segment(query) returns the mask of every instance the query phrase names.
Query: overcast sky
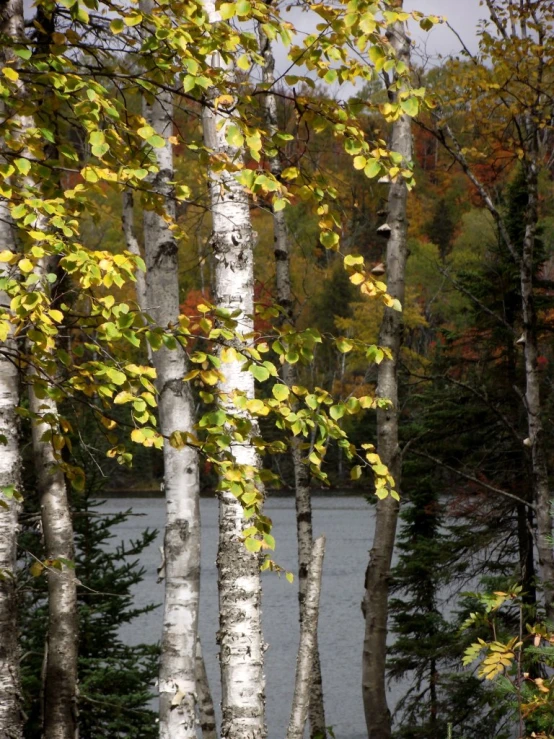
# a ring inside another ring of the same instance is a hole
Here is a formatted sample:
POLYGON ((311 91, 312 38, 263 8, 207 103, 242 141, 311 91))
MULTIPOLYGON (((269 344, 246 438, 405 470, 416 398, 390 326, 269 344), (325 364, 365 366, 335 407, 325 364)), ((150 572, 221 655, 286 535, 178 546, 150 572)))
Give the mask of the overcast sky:
MULTIPOLYGON (((478 20, 486 16, 486 9, 479 6, 479 0, 405 0, 404 5, 406 10, 418 10, 427 15, 437 15, 445 17, 450 25, 456 30, 471 51, 476 50, 476 28, 478 20)), ((413 29, 414 39, 420 42, 425 42, 429 53, 433 55, 440 54, 446 56, 460 52, 460 43, 447 25, 438 25, 431 32, 425 33, 418 29, 413 29)))

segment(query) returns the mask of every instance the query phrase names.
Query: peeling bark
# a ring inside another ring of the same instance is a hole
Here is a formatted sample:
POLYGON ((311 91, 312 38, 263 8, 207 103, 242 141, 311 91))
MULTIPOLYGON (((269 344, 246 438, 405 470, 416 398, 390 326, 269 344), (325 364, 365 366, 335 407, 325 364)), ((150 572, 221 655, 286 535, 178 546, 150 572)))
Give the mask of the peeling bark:
MULTIPOLYGON (((194 405, 189 385, 182 381, 187 372, 185 355, 181 349, 171 350, 163 347, 153 353, 153 363, 156 368, 160 430, 164 437, 164 485, 166 504, 166 524, 164 542, 165 590, 159 685, 160 707, 160 739, 196 739, 196 652, 200 575, 199 464, 196 450, 189 447, 179 450, 172 447, 168 440, 173 432, 179 430, 191 433, 194 429, 194 405)), ((177 244, 168 224, 161 215, 153 211, 144 211, 144 238, 146 262, 146 292, 149 314, 157 325, 164 327, 177 323, 179 312, 178 255, 177 244)), ((158 91, 154 100, 144 100, 144 115, 147 121, 166 142, 164 147, 155 149, 159 171, 151 183, 152 188, 164 198, 165 211, 173 222, 176 215, 171 182, 174 178, 172 145, 167 140, 173 130, 173 102, 171 92, 158 91)), ((141 11, 152 13, 152 0, 140 0, 141 11)))
POLYGON ((314 543, 311 556, 304 608, 304 612, 301 627, 294 695, 290 721, 287 733, 287 739, 302 739, 310 702, 313 681, 312 673, 317 647, 317 633, 323 562, 325 547, 325 536, 320 536, 314 543))
MULTIPOLYGON (((218 569, 220 624, 219 636, 222 685, 222 720, 221 735, 227 739, 261 739, 266 736, 263 661, 264 646, 261 625, 261 588, 258 555, 247 551, 241 539, 244 524, 243 509, 236 497, 226 490, 220 494, 218 569)), ((219 308, 239 312, 238 321, 239 330, 246 335, 253 331, 254 287, 253 252, 255 237, 252 226, 247 195, 232 173, 221 171, 209 171, 209 179, 212 219, 212 246, 214 257, 214 301, 219 308)), ((241 152, 226 142, 227 120, 224 113, 217 112, 207 104, 202 112, 205 145, 218 155, 236 161, 241 159, 241 152)), ((222 407, 229 412, 237 412, 231 399, 235 391, 240 391, 248 398, 255 398, 254 375, 241 369, 244 360, 238 359, 224 364, 225 379, 218 384, 222 407)), ((242 442, 232 441, 231 451, 237 464, 257 468, 261 464, 255 449, 248 438, 242 442)), ((220 16, 211 0, 206 0, 204 6, 211 23, 220 22, 220 16)), ((215 53, 211 62, 213 66, 224 67, 219 54, 215 53)), ((241 341, 235 344, 240 349, 241 341)))
MULTIPOLYGON (((389 739, 391 735, 391 718, 386 696, 385 672, 390 570, 395 541, 399 503, 390 496, 377 502, 374 538, 366 574, 364 608, 366 622, 363 655, 362 679, 364 708, 369 739, 389 739)), ((402 313, 385 307, 378 344, 392 349, 393 359, 379 364, 377 396, 391 400, 390 408, 377 410, 377 446, 382 462, 389 467, 399 491, 401 476, 401 457, 398 442, 398 357, 402 339, 403 321, 402 313)), ((387 245, 386 261, 388 293, 403 304, 405 289, 405 267, 407 255, 407 219, 406 212, 407 190, 405 182, 400 178, 390 185, 388 204, 388 224, 391 230, 387 245)), ((405 162, 410 162, 412 154, 411 119, 404 115, 392 124, 391 150, 401 153, 405 162)), ((404 23, 395 23, 388 33, 389 39, 399 59, 409 66, 410 60, 410 44, 404 23)), ((397 94, 390 94, 394 101, 397 94)))
MULTIPOLYGON (((307 465, 303 463, 300 438, 292 436, 291 441, 291 454, 294 473, 298 558, 298 592, 301 625, 304 618, 308 570, 312 554, 313 536, 311 494, 309 484, 309 471, 307 465)), ((273 211, 274 238, 275 280, 277 301, 282 310, 279 320, 282 325, 289 324, 294 326, 293 300, 291 282, 289 238, 285 211, 273 211)), ((321 668, 317 636, 311 675, 312 683, 310 693, 309 713, 311 732, 311 736, 326 737, 326 727, 321 668)), ((275 62, 270 41, 259 24, 258 29, 261 51, 264 59, 263 82, 271 87, 274 83, 274 72, 275 62)), ((274 135, 278 130, 277 101, 269 86, 263 100, 268 135, 274 135)), ((288 387, 299 384, 295 365, 284 363, 281 373, 283 381, 288 387)), ((278 154, 268 158, 270 169, 273 175, 280 177, 283 168, 278 154)))
POLYGON ((217 739, 217 732, 214 705, 210 689, 202 651, 200 639, 197 639, 196 662, 196 676, 199 723, 202 734, 202 739, 217 739))

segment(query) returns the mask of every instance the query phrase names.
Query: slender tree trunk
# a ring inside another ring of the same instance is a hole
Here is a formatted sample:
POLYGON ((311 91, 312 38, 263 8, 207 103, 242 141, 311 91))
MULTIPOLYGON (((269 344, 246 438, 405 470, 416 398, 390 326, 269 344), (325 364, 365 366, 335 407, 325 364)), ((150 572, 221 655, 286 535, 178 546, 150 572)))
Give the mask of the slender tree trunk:
POLYGON ((304 608, 304 613, 301 628, 299 649, 298 653, 294 696, 290 722, 287 733, 287 739, 303 739, 305 723, 307 719, 313 681, 312 673, 317 645, 317 633, 324 552, 325 548, 325 536, 320 536, 314 543, 311 556, 304 608))
MULTIPOLYGON (((247 551, 241 539, 244 524, 243 509, 237 498, 225 489, 220 495, 219 540, 218 559, 220 628, 219 632, 222 687, 222 737, 233 739, 260 739, 266 736, 263 661, 264 645, 261 624, 261 587, 258 555, 247 551)), ((253 331, 254 287, 253 250, 255 238, 252 226, 247 195, 232 173, 209 171, 212 220, 212 246, 215 264, 214 297, 217 307, 236 312, 239 330, 246 336, 253 331)), ((254 377, 250 372, 242 370, 243 360, 237 359, 223 364, 225 379, 218 386, 223 409, 230 413, 237 413, 232 398, 237 390, 249 398, 255 397, 254 377)), ((226 142, 227 120, 224 113, 219 113, 206 105, 203 114, 204 141, 207 147, 220 156, 227 156, 231 162, 240 160, 242 153, 226 142)), ((236 463, 250 470, 260 467, 260 461, 250 438, 241 442, 235 439, 230 446, 236 463)), ((204 5, 211 23, 220 22, 220 16, 211 0, 207 0, 204 5)), ((212 58, 212 66, 223 67, 222 59, 215 53, 212 58)), ((237 340, 234 345, 240 350, 249 340, 237 340)), ((256 433, 255 423, 252 432, 256 433)))
MULTIPOLYGON (((20 488, 21 461, 19 451, 19 431, 16 410, 19 404, 19 375, 16 342, 9 336, 0 348, 0 739, 21 739, 22 733, 21 689, 20 685, 16 590, 16 576, 18 519, 21 504, 9 493, 20 488), (1 492, 8 489, 9 498, 1 492)), ((0 248, 14 250, 14 241, 9 210, 5 201, 0 201, 0 248)), ((4 309, 9 310, 10 298, 0 290, 0 312, 4 309)), ((5 29, 4 19, 0 14, 1 30, 5 29)), ((0 268, 0 277, 4 270, 0 268)))
MULTIPOLYGON (((21 696, 17 618, 16 579, 18 518, 20 507, 19 501, 10 494, 20 488, 21 461, 19 451, 19 430, 16 409, 19 404, 19 377, 16 341, 9 335, 0 348, 0 739, 20 739, 22 735, 23 714, 21 708, 21 696), (9 497, 2 493, 2 489, 7 489, 9 497)), ((0 5, 0 35, 11 38, 19 37, 24 33, 22 0, 1 0, 0 5)), ((15 239, 8 205, 5 200, 0 200, 0 248, 15 251, 15 239)), ((0 308, 9 311, 10 299, 6 293, 0 291, 0 308)), ((0 60, 4 65, 9 59, 8 50, 0 48, 0 60)), ((2 118, 6 115, 4 104, 0 102, 0 114, 2 118)), ((0 266, 0 276, 5 272, 0 266)), ((0 139, 2 149, 4 141, 0 139)))
MULTIPOLYGON (((303 462, 300 438, 291 437, 291 454, 294 473, 298 556, 298 590, 301 625, 304 617, 308 571, 312 553, 313 539, 312 508, 308 466, 303 462)), ((291 283, 289 238, 285 211, 273 211, 274 237, 274 249, 277 301, 282 310, 280 318, 281 325, 294 325, 293 301, 291 283)), ((320 658, 316 634, 316 641, 311 676, 309 712, 311 736, 326 737, 326 728, 320 658)), ((263 81, 269 85, 274 85, 274 72, 275 62, 270 42, 260 25, 258 29, 261 49, 264 58, 263 81)), ((267 92, 263 97, 266 125, 268 134, 273 136, 278 130, 277 100, 269 87, 267 92)), ((283 381, 288 387, 298 384, 296 366, 285 362, 281 372, 283 381)), ((277 177, 281 176, 282 166, 278 155, 269 158, 270 171, 277 177)))
POLYGON ((534 257, 534 248, 538 218, 538 171, 533 159, 526 167, 526 180, 528 196, 527 211, 525 216, 526 224, 520 268, 520 277, 523 321, 525 373, 526 379, 525 405, 527 414, 529 439, 531 446, 531 457, 538 536, 536 540, 546 614, 549 621, 554 622, 554 556, 552 542, 552 502, 545 449, 544 433, 541 415, 542 411, 539 374, 537 361, 538 353, 537 326, 533 292, 534 257))
MULTIPOLYGON (((126 245, 128 250, 135 255, 141 257, 141 252, 134 225, 134 200, 132 190, 126 189, 123 195, 122 210, 122 224, 126 245)), ((142 311, 147 311, 148 305, 147 298, 146 275, 141 270, 137 270, 136 275, 136 285, 137 301, 139 306, 142 311)), ((149 358, 151 353, 149 346, 149 358)))
POLYGON ((210 689, 202 651, 200 639, 197 640, 196 663, 196 676, 199 722, 202 735, 202 739, 217 739, 216 723, 214 706, 210 689))
MULTIPOLYGON (((399 507, 398 502, 390 496, 378 502, 376 508, 375 533, 366 574, 364 609, 366 623, 363 653, 363 700, 369 739, 388 739, 391 735, 391 718, 387 703, 385 679, 389 584, 399 507)), ((377 411, 378 451, 384 464, 388 466, 399 490, 401 471, 401 459, 398 441, 398 356, 401 344, 403 327, 402 314, 386 307, 380 333, 379 343, 392 349, 393 359, 379 364, 377 395, 391 401, 391 407, 377 411)), ((403 180, 399 178, 390 187, 388 202, 388 223, 391 228, 386 257, 388 293, 403 303, 406 258, 407 254, 407 218, 406 213, 407 189, 403 180)), ((391 149, 402 154, 404 161, 409 162, 412 157, 411 119, 404 114, 393 124, 391 149)), ((410 44, 404 24, 396 23, 389 32, 389 37, 399 59, 409 66, 410 60, 410 44)))
MULTIPOLYGON (((62 562, 59 569, 50 566, 47 571, 48 593, 48 625, 43 682, 43 736, 47 739, 74 739, 77 734, 77 678, 78 630, 76 575, 75 569, 62 562)), ((63 560, 74 561, 73 528, 64 474, 55 455, 51 441, 43 441, 43 435, 56 427, 57 404, 48 397, 39 400, 31 383, 29 387, 29 404, 31 412, 36 415, 32 423, 32 445, 39 497, 46 558, 52 560, 63 560)))
MULTIPOLYGON (((199 467, 197 453, 193 448, 175 449, 167 439, 176 430, 192 432, 194 428, 194 406, 189 385, 182 381, 187 372, 185 353, 179 348, 172 350, 163 347, 153 353, 153 363, 156 368, 160 430, 164 437, 164 486, 166 502, 166 524, 164 541, 165 591, 159 686, 160 704, 160 739, 196 739, 196 650, 200 576, 199 467)), ((178 248, 173 234, 164 218, 153 211, 144 211, 144 233, 148 311, 157 325, 164 327, 177 323, 179 312, 178 248)), ((172 144, 167 140, 173 130, 173 97, 171 92, 158 91, 155 99, 144 101, 144 114, 147 121, 166 142, 164 146, 155 150, 159 170, 152 183, 153 189, 164 197, 165 211, 172 221, 176 215, 171 183, 174 179, 172 144)), ((152 12, 152 0, 141 0, 140 9, 146 13, 152 12)))

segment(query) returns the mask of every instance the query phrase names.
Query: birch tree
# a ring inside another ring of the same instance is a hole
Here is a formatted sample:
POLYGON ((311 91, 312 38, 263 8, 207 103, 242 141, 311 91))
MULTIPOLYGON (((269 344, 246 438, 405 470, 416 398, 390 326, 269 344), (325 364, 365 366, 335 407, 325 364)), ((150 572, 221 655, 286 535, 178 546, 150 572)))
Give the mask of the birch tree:
MULTIPOLYGON (((363 701, 369 739, 386 739, 391 736, 391 718, 387 703, 385 677, 389 586, 391 563, 395 540, 399 506, 398 500, 390 495, 376 502, 375 533, 366 575, 364 604, 365 630, 363 653, 363 701)), ((399 355, 402 339, 402 313, 386 306, 380 330, 379 344, 391 350, 392 359, 381 363, 378 369, 377 396, 390 402, 388 407, 377 409, 377 449, 382 463, 388 467, 398 487, 400 482, 402 468, 398 437, 399 433, 398 376, 399 355)), ((404 303, 405 269, 407 254, 407 187, 405 181, 399 178, 390 184, 387 221, 390 231, 386 254, 387 289, 392 298, 404 303)), ((404 167, 412 160, 411 118, 404 112, 392 125, 390 148, 401 156, 404 167)), ((404 22, 397 22, 388 30, 388 38, 398 57, 408 68, 410 63, 410 43, 404 22)), ((402 100, 403 83, 394 80, 389 90, 389 99, 392 105, 402 100)), ((401 1, 396 7, 402 7, 401 1)))
MULTIPOLYGON (((162 345, 153 354, 153 363, 156 368, 160 430, 164 438, 164 490, 166 502, 166 521, 163 550, 165 591, 159 687, 160 701, 160 739, 192 739, 196 737, 196 652, 200 575, 199 471, 197 454, 193 447, 174 448, 169 439, 175 431, 193 432, 194 424, 194 407, 189 385, 183 381, 187 371, 186 357, 180 346, 172 349, 162 345)), ((143 111, 146 122, 165 143, 155 150, 158 171, 151 183, 152 190, 161 197, 164 211, 144 210, 144 239, 146 263, 146 309, 156 325, 166 328, 179 321, 178 245, 170 227, 175 220, 175 203, 172 187, 174 179, 173 149, 169 139, 173 131, 173 95, 171 84, 168 90, 144 98, 143 111)), ((153 4, 148 0, 142 0, 140 8, 146 14, 152 14, 153 4)))
POLYGON ((321 536, 314 543, 309 568, 308 580, 305 595, 304 617, 301 624, 300 641, 298 654, 294 696, 289 725, 287 733, 287 739, 302 739, 307 718, 311 697, 313 680, 312 673, 317 647, 317 633, 325 541, 325 537, 321 536))
POLYGON ((64 474, 52 444, 56 430, 58 415, 57 404, 47 396, 39 399, 32 383, 29 388, 29 406, 33 415, 32 430, 33 453, 40 505, 46 560, 51 565, 46 568, 48 587, 48 625, 43 676, 43 730, 45 739, 74 739, 77 732, 77 662, 78 638, 76 573, 74 567, 74 552, 73 527, 64 474))
MULTIPOLYGON (((230 739, 259 739, 266 736, 263 661, 264 646, 261 625, 261 591, 259 554, 247 550, 242 541, 244 524, 243 507, 235 495, 223 485, 220 494, 218 569, 220 628, 219 633, 222 692, 222 717, 221 736, 230 739)), ((233 400, 239 394, 248 400, 255 397, 254 375, 242 369, 245 360, 238 353, 249 345, 248 335, 253 332, 254 290, 253 251, 255 236, 251 222, 248 198, 243 188, 227 168, 210 169, 209 178, 212 224, 211 244, 214 256, 214 298, 217 308, 236 317, 237 329, 244 338, 235 340, 223 366, 223 375, 218 384, 221 407, 231 417, 238 413, 233 400)), ((242 151, 228 141, 229 117, 206 104, 203 113, 204 140, 213 157, 226 164, 241 161, 242 151)), ((251 430, 244 435, 235 433, 231 443, 231 451, 235 463, 250 480, 261 464, 251 440, 257 429, 253 418, 245 410, 242 414, 251 430)), ((213 3, 207 0, 204 5, 211 25, 220 23, 220 16, 213 3)), ((214 68, 225 68, 220 53, 214 50, 211 63, 214 68)))
MULTIPOLYGON (((48 580, 48 623, 43 676, 44 707, 43 712, 43 731, 46 739, 73 739, 76 733, 77 719, 76 691, 77 685, 77 601, 74 563, 73 530, 64 474, 60 466, 59 454, 54 448, 58 419, 57 404, 48 393, 53 388, 47 374, 39 378, 36 386, 31 382, 29 386, 29 407, 33 416, 32 433, 35 468, 47 562, 48 580), (39 386, 43 399, 38 398, 39 386)), ((5 30, 8 38, 15 43, 25 41, 23 9, 22 4, 13 4, 11 10, 11 22, 5 30)), ((34 119, 27 115, 14 115, 14 130, 16 138, 24 142, 28 132, 34 125, 34 119)), ((4 244, 12 252, 16 251, 15 228, 7 207, 3 222, 4 244)), ((40 284, 43 291, 48 291, 45 261, 39 261, 35 270, 36 284, 40 284)), ((31 194, 37 189, 31 178, 25 177, 22 182, 31 194)), ((45 217, 39 216, 35 225, 38 230, 46 228, 45 217)), ((30 367, 33 367, 33 341, 28 341, 30 356, 30 367)), ((20 83, 19 92, 24 95, 24 86, 20 83)), ((41 25, 41 34, 47 33, 41 25)), ((17 524, 12 531, 17 533, 17 524)))
MULTIPOLYGON (((312 509, 308 465, 303 461, 300 438, 293 436, 291 440, 291 454, 294 473, 298 559, 298 591, 301 626, 304 619, 308 571, 312 555, 313 540, 312 509)), ((295 320, 291 281, 289 236, 287 227, 285 211, 273 208, 275 279, 277 302, 282 311, 278 320, 281 326, 289 325, 294 328, 295 320)), ((279 131, 278 120, 277 100, 273 90, 275 83, 274 71, 275 61, 270 41, 259 24, 258 30, 262 55, 264 60, 263 81, 268 90, 263 96, 266 129, 268 136, 272 137, 279 131)), ((312 667, 310 673, 311 679, 309 709, 311 736, 326 736, 326 728, 320 658, 316 633, 312 667)), ((294 364, 286 362, 282 365, 281 374, 284 382, 289 388, 298 384, 298 373, 294 364)), ((283 168, 278 153, 268 157, 270 170, 277 179, 281 178, 283 168)))
MULTIPOLYGON (((19 448, 18 417, 15 411, 19 404, 19 376, 16 341, 9 335, 2 336, 3 344, 0 354, 0 738, 5 739, 20 739, 22 732, 21 691, 19 679, 19 659, 16 599, 16 561, 18 518, 21 504, 19 495, 21 467, 19 448)), ((0 201, 0 242, 3 249, 13 250, 13 227, 5 201, 0 201)), ((8 14, 8 8, 0 6, 0 32, 6 32, 6 27, 12 20, 8 14)), ((8 310, 10 301, 4 290, 0 290, 0 313, 8 310)), ((0 268, 0 281, 7 278, 6 272, 0 268)))

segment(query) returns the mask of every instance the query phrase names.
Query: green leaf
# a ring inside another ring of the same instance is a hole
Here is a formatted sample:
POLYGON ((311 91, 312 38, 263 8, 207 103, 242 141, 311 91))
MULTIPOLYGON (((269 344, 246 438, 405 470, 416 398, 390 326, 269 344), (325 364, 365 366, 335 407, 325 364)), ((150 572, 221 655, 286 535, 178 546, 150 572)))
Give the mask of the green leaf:
POLYGON ((165 140, 161 135, 155 134, 147 138, 147 143, 154 148, 163 148, 166 144, 165 140))
POLYGON ((27 61, 31 58, 32 54, 32 53, 31 49, 24 48, 20 48, 18 49, 14 49, 14 53, 21 58, 27 61))
POLYGON ((261 365, 253 365, 250 367, 250 371, 255 378, 259 381, 262 382, 268 379, 270 375, 269 370, 265 366, 261 365))
POLYGON ((272 389, 272 393, 275 398, 280 401, 284 401, 288 398, 290 394, 290 390, 286 385, 280 384, 275 384, 272 389))
POLYGON ((249 14, 252 10, 252 6, 248 0, 239 0, 236 4, 236 14, 240 16, 244 16, 249 14))
POLYGON ((236 13, 236 3, 232 2, 222 3, 219 9, 219 12, 222 20, 227 20, 233 17, 236 13))
POLYGON ((406 100, 401 101, 400 105, 403 111, 409 116, 414 117, 418 115, 419 109, 419 103, 418 99, 414 97, 411 97, 406 100))
POLYGON ((31 168, 31 164, 28 159, 19 158, 15 160, 15 164, 20 173, 24 175, 28 174, 31 168))
POLYGON ((225 133, 227 142, 232 146, 239 148, 243 147, 244 141, 244 136, 236 125, 230 124, 227 128, 225 133))
POLYGON ((377 176, 381 173, 382 169, 381 163, 375 159, 370 159, 368 163, 364 170, 364 174, 369 178, 373 178, 377 176))
POLYGON ((335 420, 339 420, 340 418, 344 416, 345 410, 344 406, 341 404, 337 404, 339 405, 334 405, 330 407, 329 413, 331 417, 335 420))
POLYGON ((256 553, 260 551, 262 546, 262 541, 260 540, 249 537, 245 539, 245 546, 247 550, 251 552, 256 553))
POLYGON ((339 235, 332 231, 324 231, 320 236, 320 241, 325 248, 332 249, 338 245, 339 241, 339 235))

